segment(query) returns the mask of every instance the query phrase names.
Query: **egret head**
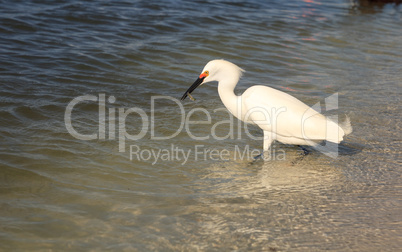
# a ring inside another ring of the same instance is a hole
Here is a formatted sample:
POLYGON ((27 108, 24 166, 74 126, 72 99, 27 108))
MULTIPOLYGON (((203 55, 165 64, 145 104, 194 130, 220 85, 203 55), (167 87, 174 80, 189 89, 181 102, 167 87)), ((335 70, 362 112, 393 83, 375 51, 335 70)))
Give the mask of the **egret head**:
POLYGON ((226 78, 226 79, 231 77, 235 78, 239 78, 242 74, 243 70, 234 64, 224 60, 213 60, 208 62, 197 79, 184 94, 180 100, 184 100, 188 95, 192 99, 191 93, 199 86, 205 83, 215 81, 220 81, 226 78))

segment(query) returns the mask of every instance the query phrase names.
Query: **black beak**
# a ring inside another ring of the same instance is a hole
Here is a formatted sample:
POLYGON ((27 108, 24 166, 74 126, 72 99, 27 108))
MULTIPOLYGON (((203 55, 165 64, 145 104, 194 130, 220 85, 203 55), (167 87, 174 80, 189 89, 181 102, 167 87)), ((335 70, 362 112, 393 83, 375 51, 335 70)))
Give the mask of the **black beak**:
POLYGON ((206 77, 201 77, 203 78, 198 78, 190 87, 184 94, 181 99, 182 102, 188 95, 189 94, 191 94, 198 86, 202 84, 205 78, 206 77))

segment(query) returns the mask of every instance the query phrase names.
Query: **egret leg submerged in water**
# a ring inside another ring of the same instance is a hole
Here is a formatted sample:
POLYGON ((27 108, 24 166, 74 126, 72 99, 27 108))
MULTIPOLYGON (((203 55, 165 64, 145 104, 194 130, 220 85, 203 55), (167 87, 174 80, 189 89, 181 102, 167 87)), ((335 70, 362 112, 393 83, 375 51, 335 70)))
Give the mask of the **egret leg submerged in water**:
POLYGON ((234 90, 244 71, 236 65, 230 62, 223 60, 213 60, 207 63, 199 77, 193 84, 184 94, 180 100, 184 100, 188 95, 192 99, 191 93, 199 86, 205 83, 214 81, 218 81, 218 93, 223 103, 230 112, 236 117, 244 122, 254 124, 258 126, 262 129, 264 134, 263 151, 268 151, 273 141, 277 141, 286 144, 316 146, 323 141, 327 141, 338 144, 342 141, 344 136, 352 132, 352 128, 348 117, 341 125, 328 118, 294 97, 286 93, 266 86, 258 85, 248 88, 242 95, 238 96, 234 94, 234 90))

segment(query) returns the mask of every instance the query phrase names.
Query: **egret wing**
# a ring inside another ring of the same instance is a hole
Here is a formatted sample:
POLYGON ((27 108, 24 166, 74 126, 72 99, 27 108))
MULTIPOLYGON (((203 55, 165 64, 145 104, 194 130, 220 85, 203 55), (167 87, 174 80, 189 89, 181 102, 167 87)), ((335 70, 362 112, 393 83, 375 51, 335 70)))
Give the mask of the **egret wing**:
POLYGON ((243 121, 252 122, 256 124, 265 131, 269 131, 283 137, 296 138, 315 141, 320 140, 328 140, 333 142, 337 142, 341 141, 344 134, 343 131, 337 124, 291 95, 269 87, 263 86, 253 86, 245 91, 241 97, 243 121))

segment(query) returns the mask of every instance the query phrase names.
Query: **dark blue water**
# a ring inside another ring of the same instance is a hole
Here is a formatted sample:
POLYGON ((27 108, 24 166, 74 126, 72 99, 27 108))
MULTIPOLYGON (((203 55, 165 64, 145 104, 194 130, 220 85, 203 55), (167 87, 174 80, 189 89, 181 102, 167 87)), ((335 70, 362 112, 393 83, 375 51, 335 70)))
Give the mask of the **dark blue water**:
POLYGON ((394 251, 401 248, 401 108, 402 52, 401 5, 378 4, 361 1, 74 1, 0 1, 0 175, 0 250, 181 250, 300 251, 321 250, 354 251, 394 251), (354 131, 345 141, 336 160, 316 150, 302 159, 298 147, 274 144, 271 161, 251 163, 254 152, 262 149, 261 132, 231 119, 220 100, 214 83, 203 85, 193 93, 196 101, 187 100, 181 104, 178 100, 200 73, 206 62, 222 57, 247 70, 236 90, 239 94, 251 85, 264 84, 291 94, 311 106, 335 94, 339 98, 336 113, 341 121, 345 113, 350 117, 354 131), (184 125, 182 118, 200 122, 184 125))

